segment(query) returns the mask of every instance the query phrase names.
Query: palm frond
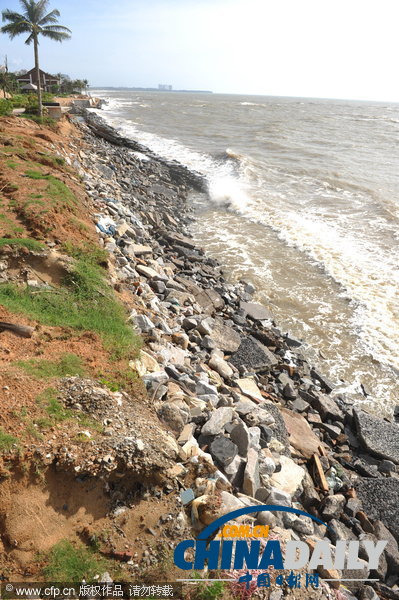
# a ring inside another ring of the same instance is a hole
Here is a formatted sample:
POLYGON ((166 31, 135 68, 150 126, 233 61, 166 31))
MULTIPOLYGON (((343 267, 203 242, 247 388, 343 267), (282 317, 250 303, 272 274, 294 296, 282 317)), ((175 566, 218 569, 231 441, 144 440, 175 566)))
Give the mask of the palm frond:
POLYGON ((28 22, 24 21, 14 23, 10 23, 2 27, 1 27, 0 31, 5 34, 8 34, 11 39, 23 33, 32 32, 32 27, 28 22))
POLYGON ((8 21, 12 22, 13 23, 26 20, 24 15, 22 15, 14 11, 12 11, 8 9, 7 9, 3 11, 2 12, 2 18, 3 22, 8 21))
POLYGON ((48 26, 42 27, 40 32, 42 33, 45 31, 64 32, 70 34, 72 33, 71 30, 66 27, 59 25, 50 25, 48 26))
MULTIPOLYGON (((43 28, 40 33, 45 37, 46 37, 55 41, 61 42, 65 40, 70 39, 71 35, 71 34, 64 31, 56 31, 52 29, 43 28)), ((67 28, 62 28, 65 29, 67 28)))
POLYGON ((58 22, 58 18, 60 15, 59 9, 55 9, 49 13, 42 18, 38 23, 40 26, 45 25, 49 23, 56 23, 58 22))

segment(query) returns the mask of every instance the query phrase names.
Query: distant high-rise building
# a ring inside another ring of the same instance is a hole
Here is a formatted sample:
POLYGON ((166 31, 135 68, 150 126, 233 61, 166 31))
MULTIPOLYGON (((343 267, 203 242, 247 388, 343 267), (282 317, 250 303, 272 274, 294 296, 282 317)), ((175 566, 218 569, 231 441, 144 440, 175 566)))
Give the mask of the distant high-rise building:
POLYGON ((172 91, 173 88, 172 85, 168 84, 158 84, 158 90, 161 91, 172 91))

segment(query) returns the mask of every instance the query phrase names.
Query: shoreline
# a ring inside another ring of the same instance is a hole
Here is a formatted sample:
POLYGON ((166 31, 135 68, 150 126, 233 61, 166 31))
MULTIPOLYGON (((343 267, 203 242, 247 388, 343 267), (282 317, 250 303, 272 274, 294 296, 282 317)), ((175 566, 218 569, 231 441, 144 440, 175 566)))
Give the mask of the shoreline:
MULTIPOLYGON (((332 547, 337 540, 357 541, 362 570, 317 569, 321 578, 336 580, 306 594, 308 598, 335 600, 397 598, 399 587, 399 520, 396 509, 399 503, 399 425, 370 415, 339 398, 331 398, 332 384, 307 362, 295 337, 282 336, 267 308, 253 301, 255 287, 245 282, 234 285, 225 281, 221 266, 196 245, 185 231, 194 213, 188 203, 191 187, 205 191, 204 180, 179 164, 165 161, 132 140, 123 139, 97 117, 89 116, 90 128, 81 117, 71 116, 80 134, 73 132, 68 143, 62 137, 57 150, 71 171, 58 176, 72 179, 87 191, 78 198, 97 228, 93 234, 108 254, 108 279, 121 298, 129 298, 129 321, 143 337, 144 347, 129 364, 146 386, 146 394, 110 390, 111 382, 74 376, 60 379, 59 398, 68 410, 83 411, 107 426, 87 444, 69 447, 73 440, 63 440, 60 448, 47 440, 31 444, 31 455, 41 457, 46 467, 70 478, 70 486, 91 482, 111 496, 111 517, 131 518, 145 506, 136 534, 148 530, 160 546, 173 550, 179 540, 197 535, 212 520, 237 508, 269 504, 299 508, 329 524, 329 531, 307 519, 288 518, 270 510, 257 513, 246 522, 269 526, 272 534, 285 540, 303 541, 309 546, 325 538, 332 547), (366 541, 389 540, 378 569, 367 569, 366 541), (146 500, 170 502, 154 526, 146 500), (340 586, 340 579, 378 578, 380 582, 347 582, 340 586)), ((124 533, 119 542, 125 551, 117 551, 111 543, 111 558, 126 563, 126 576, 139 578, 144 570, 162 563, 150 543, 140 558, 126 543, 134 541, 124 533)), ((94 340, 82 334, 86 353, 96 353, 94 340)), ((278 597, 301 598, 304 592, 284 589, 278 597)), ((52 143, 50 132, 37 126, 38 137, 52 143)), ((44 251, 24 251, 35 260, 49 255, 44 251)), ((48 248, 61 250, 62 233, 48 248)), ((1 260, 11 260, 8 250, 1 260)))
MULTIPOLYGON (((304 472, 309 489, 298 486, 292 497, 297 498, 298 490, 304 509, 323 518, 323 509, 317 508, 318 501, 324 506, 337 496, 342 504, 332 517, 340 539, 351 539, 352 532, 370 534, 370 520, 381 518, 398 539, 399 529, 392 511, 399 494, 398 463, 399 427, 347 405, 343 398, 332 399, 330 394, 334 386, 301 357, 297 339, 282 337, 265 307, 252 303, 253 286, 226 284, 216 261, 207 258, 187 237, 180 234, 180 228, 191 215, 188 207, 179 200, 176 219, 176 196, 157 190, 160 195, 153 206, 165 217, 149 219, 146 240, 152 248, 153 259, 161 253, 161 266, 166 257, 177 267, 171 289, 161 282, 166 280, 162 267, 158 275, 148 271, 145 276, 151 289, 166 306, 168 316, 175 323, 176 315, 185 315, 178 327, 167 327, 178 346, 189 352, 191 367, 202 361, 219 375, 219 385, 202 384, 194 369, 183 364, 168 371, 168 379, 189 381, 189 390, 204 399, 212 409, 210 419, 204 423, 199 414, 187 423, 178 400, 174 408, 167 387, 162 383, 164 395, 154 386, 154 378, 147 376, 147 388, 156 394, 160 403, 158 415, 170 427, 177 426, 179 411, 185 428, 196 432, 185 444, 208 448, 216 464, 240 492, 252 490, 250 496, 264 500, 273 475, 266 470, 284 471, 283 455, 302 469, 310 464, 315 454, 327 460, 322 469, 328 480, 328 491, 320 491, 321 480, 309 480, 310 472, 304 472), (270 428, 257 420, 251 421, 244 412, 238 413, 238 424, 231 414, 226 424, 226 412, 244 397, 270 411, 266 420, 273 420, 278 442, 270 454, 270 428), (246 452, 257 447, 258 458, 248 474, 249 457, 236 453, 233 461, 223 466, 223 454, 217 447, 212 451, 215 440, 242 441, 253 427, 254 445, 248 438, 246 452), (189 304, 198 297, 200 320, 189 304), (281 458, 273 466, 265 467, 267 459, 275 460, 278 454, 281 458), (383 514, 385 509, 390 513, 388 520, 383 514), (213 422, 219 420, 217 427, 213 429, 213 422), (357 487, 360 500, 355 498, 357 487)), ((143 332, 150 335, 149 348, 156 353, 160 342, 156 326, 138 318, 143 332)), ((165 167, 165 162, 140 145, 139 151, 150 157, 148 165, 160 163, 165 167)), ((145 219, 144 206, 139 204, 141 218, 145 219)), ((172 174, 181 167, 173 163, 172 174)), ((128 266, 141 262, 133 259, 128 266)), ((151 270, 156 264, 150 260, 151 270)))

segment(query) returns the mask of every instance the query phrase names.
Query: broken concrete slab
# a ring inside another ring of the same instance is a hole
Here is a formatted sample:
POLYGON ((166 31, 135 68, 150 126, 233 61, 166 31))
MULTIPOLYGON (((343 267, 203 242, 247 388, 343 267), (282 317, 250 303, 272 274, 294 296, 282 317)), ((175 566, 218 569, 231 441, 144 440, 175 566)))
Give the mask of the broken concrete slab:
POLYGON ((266 370, 278 364, 278 361, 274 354, 265 346, 253 337, 251 336, 242 340, 239 349, 230 357, 230 362, 237 368, 244 368, 256 372, 266 370))
POLYGON ((354 409, 354 415, 357 429, 361 442, 369 451, 377 456, 390 460, 396 464, 399 464, 399 425, 395 423, 389 423, 377 417, 360 410, 354 409))

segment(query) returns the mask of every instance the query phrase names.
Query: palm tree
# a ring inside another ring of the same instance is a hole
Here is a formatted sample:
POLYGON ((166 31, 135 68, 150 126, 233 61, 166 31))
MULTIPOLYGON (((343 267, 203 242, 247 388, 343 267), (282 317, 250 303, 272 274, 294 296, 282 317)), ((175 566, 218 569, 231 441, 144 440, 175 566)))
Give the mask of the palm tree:
POLYGON ((19 0, 23 11, 22 15, 6 8, 2 13, 3 22, 9 22, 0 29, 1 32, 9 35, 11 39, 20 34, 28 33, 29 35, 25 42, 29 46, 33 41, 36 76, 37 81, 38 109, 39 118, 43 114, 42 101, 42 92, 41 87, 38 48, 39 43, 38 39, 39 35, 61 42, 71 37, 71 32, 68 28, 58 25, 58 19, 60 12, 56 9, 47 13, 49 0, 19 0))

